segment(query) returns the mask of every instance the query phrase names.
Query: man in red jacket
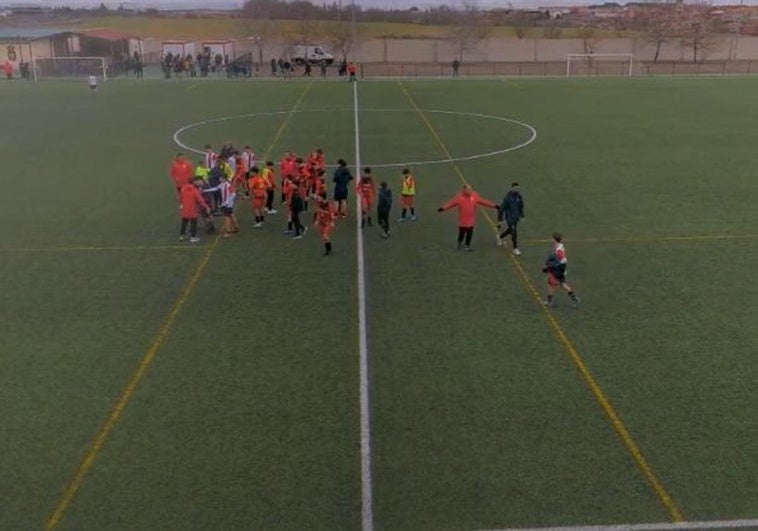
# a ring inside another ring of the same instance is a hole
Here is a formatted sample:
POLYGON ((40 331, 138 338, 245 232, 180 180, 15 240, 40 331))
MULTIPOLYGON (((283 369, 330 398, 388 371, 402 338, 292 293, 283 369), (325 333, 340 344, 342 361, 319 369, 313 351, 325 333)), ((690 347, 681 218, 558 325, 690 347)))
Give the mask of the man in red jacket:
POLYGON ((186 238, 186 231, 188 223, 190 230, 190 242, 195 243, 199 241, 197 234, 197 220, 199 212, 198 207, 199 205, 207 212, 210 210, 208 205, 195 184, 191 182, 187 182, 180 187, 179 192, 181 219, 180 235, 179 238, 183 242, 186 238))
POLYGON ((493 202, 483 198, 473 191, 469 185, 464 185, 461 191, 450 200, 438 209, 439 213, 454 207, 458 207, 458 213, 459 229, 457 241, 458 250, 460 250, 465 238, 465 250, 471 251, 471 241, 476 220, 476 207, 479 205, 492 208, 497 210, 498 206, 493 202))
POLYGON ((187 183, 192 183, 194 171, 191 163, 184 157, 182 153, 178 153, 171 163, 169 172, 170 176, 174 183, 178 194, 179 194, 182 186, 187 183))

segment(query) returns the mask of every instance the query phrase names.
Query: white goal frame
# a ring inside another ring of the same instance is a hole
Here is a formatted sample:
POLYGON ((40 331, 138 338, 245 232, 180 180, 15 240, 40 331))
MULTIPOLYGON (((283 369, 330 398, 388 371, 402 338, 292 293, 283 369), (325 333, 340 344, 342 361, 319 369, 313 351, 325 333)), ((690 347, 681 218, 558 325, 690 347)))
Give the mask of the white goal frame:
POLYGON ((63 62, 68 61, 95 60, 100 62, 99 68, 101 73, 102 81, 108 81, 107 72, 107 67, 105 57, 87 56, 82 57, 78 56, 62 56, 58 57, 50 56, 45 56, 43 57, 36 57, 33 64, 35 81, 38 80, 38 70, 42 70, 37 68, 37 61, 46 60, 59 61, 63 62))
POLYGON ((583 59, 589 61, 596 59, 628 59, 629 64, 628 67, 626 77, 633 77, 634 58, 634 54, 630 53, 594 53, 590 54, 580 53, 568 53, 566 61, 566 78, 571 77, 571 65, 573 59, 583 59))

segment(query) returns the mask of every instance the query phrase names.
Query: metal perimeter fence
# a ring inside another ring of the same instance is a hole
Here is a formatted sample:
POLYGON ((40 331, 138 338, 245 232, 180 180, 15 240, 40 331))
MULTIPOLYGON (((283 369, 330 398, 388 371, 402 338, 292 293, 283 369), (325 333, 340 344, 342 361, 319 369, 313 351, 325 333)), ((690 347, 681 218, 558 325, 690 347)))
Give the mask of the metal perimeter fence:
MULTIPOLYGON (((559 77, 567 75, 567 61, 553 61, 473 62, 460 64, 456 73, 450 63, 428 62, 367 62, 358 64, 358 76, 368 78, 397 77, 483 77, 490 76, 559 77)), ((687 61, 632 61, 631 76, 676 75, 737 75, 758 74, 758 60, 707 60, 695 62, 687 61)), ((184 78, 206 77, 216 79, 232 77, 248 78, 301 77, 306 74, 303 65, 294 65, 291 71, 284 73, 279 70, 273 72, 268 62, 262 64, 252 61, 249 53, 242 62, 236 59, 229 63, 241 68, 218 68, 204 74, 199 71, 173 71, 168 76, 158 58, 145 55, 144 67, 139 74, 152 78, 161 77, 184 78)), ((614 76, 629 76, 629 59, 598 59, 588 60, 573 59, 569 70, 571 77, 614 76)), ((310 75, 314 78, 322 77, 331 78, 339 77, 338 65, 334 64, 322 71, 318 65, 313 66, 310 75)), ((136 75, 136 70, 109 63, 109 77, 132 77, 136 75)))

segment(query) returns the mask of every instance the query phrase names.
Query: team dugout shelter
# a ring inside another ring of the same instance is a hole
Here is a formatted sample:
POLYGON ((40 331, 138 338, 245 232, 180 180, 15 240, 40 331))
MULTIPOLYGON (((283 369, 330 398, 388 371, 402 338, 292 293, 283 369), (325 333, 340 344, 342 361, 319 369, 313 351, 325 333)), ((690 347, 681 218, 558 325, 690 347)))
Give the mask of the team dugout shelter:
POLYGON ((0 65, 9 62, 14 66, 14 75, 19 75, 26 71, 26 77, 37 79, 37 75, 35 67, 35 59, 42 57, 59 57, 76 55, 79 50, 78 36, 69 30, 65 29, 43 28, 22 28, 6 27, 0 29, 0 65))

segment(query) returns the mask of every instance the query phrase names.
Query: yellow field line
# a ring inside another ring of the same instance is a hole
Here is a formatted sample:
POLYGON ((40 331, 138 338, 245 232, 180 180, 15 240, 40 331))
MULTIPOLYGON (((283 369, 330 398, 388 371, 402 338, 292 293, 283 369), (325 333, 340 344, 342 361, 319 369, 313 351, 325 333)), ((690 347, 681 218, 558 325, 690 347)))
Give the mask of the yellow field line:
POLYGON ((208 245, 200 246, 188 244, 184 245, 130 246, 81 246, 59 247, 29 247, 7 248, 0 248, 0 252, 21 253, 48 252, 75 252, 120 251, 151 251, 153 250, 162 251, 183 250, 196 251, 207 249, 208 245))
MULTIPOLYGON (((599 404, 607 416, 622 442, 655 493, 668 512, 673 522, 684 522, 684 517, 674 501, 654 472, 613 406, 593 376, 579 353, 563 330, 558 321, 548 309, 540 304, 544 315, 556 337, 566 350, 599 404)), ((452 158, 444 142, 433 126, 417 105, 403 84, 399 82, 400 87, 414 110, 425 124, 446 156, 452 158)), ((534 284, 528 276, 518 260, 513 256, 509 254, 510 260, 519 274, 527 289, 536 301, 540 303, 540 295, 534 284)), ((462 183, 468 184, 467 180, 457 164, 453 162, 453 166, 462 183)), ((493 230, 497 230, 496 224, 485 211, 485 217, 493 230)))
MULTIPOLYGON (((46 522, 45 529, 49 531, 57 526, 81 485, 87 473, 92 467, 100 451, 105 444, 135 392, 137 387, 150 367, 157 352, 167 337, 181 309, 189 298, 220 240, 220 234, 208 248, 171 310, 168 317, 148 350, 140 362, 135 372, 129 380, 112 410, 93 441, 88 451, 46 522)), ((270 151, 286 128, 294 113, 300 105, 311 88, 310 83, 300 96, 291 111, 286 117, 268 148, 270 151)))

